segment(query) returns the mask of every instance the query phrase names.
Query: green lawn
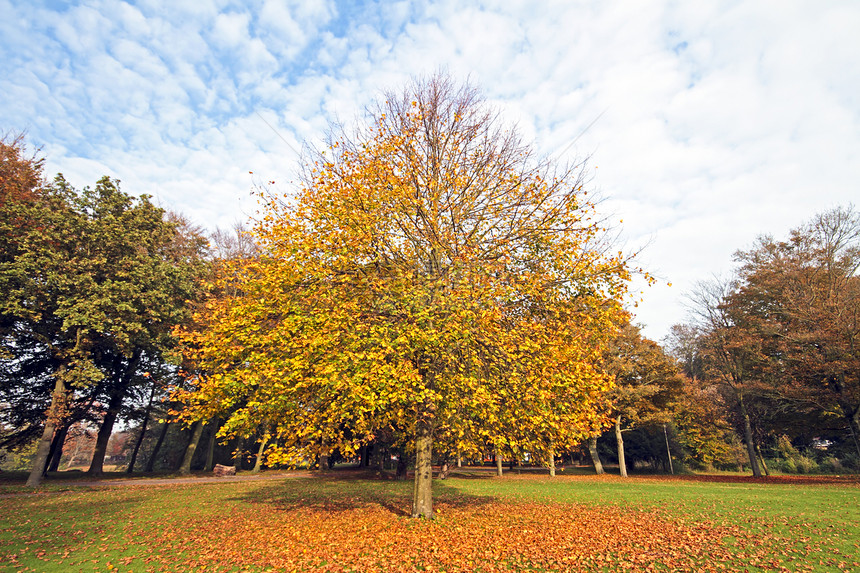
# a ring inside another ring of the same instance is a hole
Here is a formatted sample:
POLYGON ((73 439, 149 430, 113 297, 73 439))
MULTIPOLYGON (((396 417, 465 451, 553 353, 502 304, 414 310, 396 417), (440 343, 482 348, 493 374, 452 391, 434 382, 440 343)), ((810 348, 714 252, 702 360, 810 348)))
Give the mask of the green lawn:
MULTIPOLYGON (((251 571, 312 570, 355 571, 642 570, 650 565, 659 570, 774 570, 819 571, 860 570, 860 486, 819 484, 729 483, 655 478, 507 476, 501 479, 483 475, 434 482, 437 519, 429 523, 408 519, 412 483, 358 478, 353 474, 336 472, 324 478, 296 478, 271 481, 155 486, 135 485, 92 489, 53 485, 38 494, 7 493, 0 500, 0 571, 251 571)), ((5 491, 22 491, 9 485, 5 491)))

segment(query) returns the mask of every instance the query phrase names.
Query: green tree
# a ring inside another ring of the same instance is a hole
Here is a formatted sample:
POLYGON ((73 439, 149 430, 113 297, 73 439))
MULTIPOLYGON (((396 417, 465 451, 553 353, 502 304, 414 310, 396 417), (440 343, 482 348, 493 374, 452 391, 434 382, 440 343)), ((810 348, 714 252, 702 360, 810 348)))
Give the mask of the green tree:
POLYGON ((51 385, 50 400, 28 485, 38 485, 50 451, 53 438, 68 423, 76 394, 94 392, 104 397, 107 407, 99 433, 91 471, 98 474, 112 429, 130 387, 141 381, 141 364, 161 359, 171 344, 171 329, 187 317, 186 300, 194 296, 201 251, 206 246, 203 239, 182 236, 179 223, 167 219, 163 210, 153 205, 148 196, 134 197, 121 192, 117 182, 103 177, 96 186, 78 193, 59 175, 52 185, 38 188, 35 200, 5 202, 4 209, 13 210, 32 224, 5 244, 0 277, 5 296, 0 309, 11 354, 6 359, 11 372, 24 373, 23 367, 41 355, 41 363, 16 380, 18 384, 39 383, 22 391, 43 392, 51 385))

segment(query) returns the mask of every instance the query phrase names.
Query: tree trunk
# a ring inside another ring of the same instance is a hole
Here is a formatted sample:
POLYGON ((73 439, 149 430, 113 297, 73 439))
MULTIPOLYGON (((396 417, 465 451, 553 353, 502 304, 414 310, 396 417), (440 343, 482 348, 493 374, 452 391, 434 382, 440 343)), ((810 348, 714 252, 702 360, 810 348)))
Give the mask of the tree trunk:
POLYGON ((185 450, 184 456, 178 471, 179 475, 189 475, 191 471, 191 465, 197 446, 202 435, 204 425, 203 421, 199 420, 193 423, 191 438, 185 450))
POLYGON ((220 425, 220 419, 215 419, 212 424, 207 449, 207 455, 204 469, 211 472, 214 468, 214 453, 216 442, 216 435, 220 425))
POLYGON ((256 456, 255 463, 252 473, 259 473, 262 468, 263 463, 262 458, 264 451, 265 447, 269 440, 269 435, 265 433, 261 440, 256 456))
POLYGON ((548 455, 549 471, 550 477, 556 477, 555 454, 554 447, 550 447, 549 450, 548 455))
POLYGON ((141 426, 141 431, 132 453, 126 473, 132 473, 140 447, 144 439, 147 427, 150 417, 151 409, 156 389, 154 382, 153 384, 153 388, 151 392, 147 406, 145 410, 145 414, 141 426))
POLYGON ((495 456, 496 472, 498 477, 503 477, 503 460, 500 447, 496 446, 495 451, 495 456))
POLYGON ((754 477, 761 477, 761 472, 758 463, 753 440, 750 418, 745 407, 742 396, 739 396, 739 405, 744 423, 744 437, 750 464, 754 477))
POLYGON ((162 430, 152 451, 145 467, 145 472, 149 473, 153 472, 157 456, 162 446, 171 423, 165 421, 163 425, 162 430))
POLYGON ((764 458, 759 445, 756 441, 755 446, 757 455, 763 469, 765 476, 769 476, 769 470, 766 464, 765 458, 764 458))
POLYGON ((615 420, 615 432, 617 444, 617 448, 619 468, 620 477, 628 477, 624 451, 624 446, 621 427, 621 415, 618 415, 615 420))
POLYGON ((69 424, 65 423, 56 434, 52 442, 51 452, 49 458, 50 462, 45 470, 48 472, 54 472, 58 471, 59 466, 63 452, 65 440, 69 429, 69 424))
POLYGON ((853 414, 846 416, 852 435, 854 443, 858 456, 860 456, 860 408, 854 408, 853 414))
POLYGON ((385 458, 387 454, 387 449, 380 444, 376 447, 378 447, 377 460, 378 466, 377 468, 380 473, 384 472, 385 468, 385 458))
POLYGON ((458 450, 457 455, 457 459, 456 464, 457 462, 457 467, 460 468, 462 467, 462 456, 460 452, 458 450))
POLYGON ((329 454, 330 454, 327 442, 323 440, 320 451, 318 462, 318 467, 319 471, 325 471, 329 469, 329 454))
POLYGON ((103 474, 103 467, 107 446, 112 433, 113 427, 119 413, 125 394, 125 388, 116 388, 111 395, 107 411, 98 432, 94 451, 90 467, 87 473, 96 476, 103 474))
POLYGON ((428 423, 420 423, 416 440, 416 456, 412 518, 422 517, 429 519, 433 519, 432 494, 432 426, 428 423))
POLYGON ((31 467, 30 473, 26 483, 27 487, 37 487, 41 482, 50 451, 55 431, 65 414, 66 389, 63 381, 58 376, 55 382, 51 405, 48 410, 42 435, 38 443, 31 467))
POLYGON ((600 460, 597 448, 597 436, 589 438, 588 443, 588 447, 590 455, 596 474, 600 475, 604 473, 604 469, 600 460))
MULTIPOLYGON (((87 473, 96 476, 103 474, 103 466, 107 445, 112 433, 113 427, 119 413, 134 371, 140 358, 141 350, 136 350, 129 360, 115 384, 111 390, 107 412, 98 433, 90 468, 87 473)), ((117 359, 113 372, 119 371, 121 367, 121 359, 117 359)))
POLYGON ((665 423, 663 424, 665 443, 666 441, 667 455, 668 463, 671 475, 674 475, 674 469, 671 455, 671 451, 668 436, 667 430, 667 426, 665 423))
POLYGON ((243 454, 244 438, 240 436, 237 439, 237 443, 236 450, 233 456, 233 463, 237 470, 238 471, 242 469, 243 454))

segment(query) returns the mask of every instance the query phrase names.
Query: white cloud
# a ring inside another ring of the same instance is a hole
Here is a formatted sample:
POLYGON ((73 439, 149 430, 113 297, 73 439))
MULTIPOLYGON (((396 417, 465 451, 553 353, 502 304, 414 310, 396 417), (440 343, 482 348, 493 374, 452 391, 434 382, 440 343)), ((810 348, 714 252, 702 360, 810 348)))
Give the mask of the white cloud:
POLYGON ((255 181, 275 180, 286 186, 295 173, 295 155, 280 138, 299 148, 301 140, 321 141, 329 120, 351 121, 384 88, 396 88, 412 76, 445 68, 460 79, 470 76, 543 153, 562 154, 562 159, 590 155, 594 187, 608 197, 604 207, 624 219, 624 239, 632 246, 654 238, 642 261, 676 286, 650 288, 637 311, 653 337, 660 337, 672 322, 684 319, 679 296, 697 280, 731 267, 731 252, 748 245, 758 233, 783 234, 816 212, 853 199, 860 172, 860 79, 853 71, 860 48, 860 5, 851 0, 814 4, 802 2, 563 2, 459 1, 375 3, 260 0, 248 3, 225 0, 145 1, 136 4, 99 0, 65 8, 0 0, 0 12, 10 15, 0 23, 0 128, 29 129, 34 144, 44 144, 51 170, 66 172, 76 185, 92 184, 103 172, 119 177, 132 192, 156 192, 163 201, 208 225, 229 225, 239 213, 255 210, 248 193, 255 181))

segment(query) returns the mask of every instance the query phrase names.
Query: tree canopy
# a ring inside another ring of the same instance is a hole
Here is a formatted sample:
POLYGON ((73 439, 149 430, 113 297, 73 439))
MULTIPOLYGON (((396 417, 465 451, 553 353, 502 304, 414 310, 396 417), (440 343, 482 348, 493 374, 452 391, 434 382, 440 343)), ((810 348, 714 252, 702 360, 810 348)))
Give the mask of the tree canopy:
POLYGON ((604 393, 612 381, 598 366, 601 349, 615 330, 630 271, 624 254, 612 251, 584 187, 582 165, 564 167, 539 159, 470 86, 457 86, 448 77, 436 76, 411 83, 400 93, 388 93, 353 132, 334 131, 327 149, 314 155, 295 197, 263 195, 262 217, 253 232, 260 246, 260 256, 224 273, 224 281, 241 281, 237 295, 213 298, 197 318, 205 328, 184 332, 190 354, 200 368, 195 391, 185 397, 194 416, 230 413, 222 432, 248 432, 265 420, 278 439, 269 458, 297 462, 336 449, 350 454, 380 431, 395 432, 417 452, 414 515, 431 517, 430 458, 434 439, 467 450, 500 442, 539 450, 576 444, 604 423, 604 393))

